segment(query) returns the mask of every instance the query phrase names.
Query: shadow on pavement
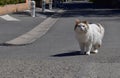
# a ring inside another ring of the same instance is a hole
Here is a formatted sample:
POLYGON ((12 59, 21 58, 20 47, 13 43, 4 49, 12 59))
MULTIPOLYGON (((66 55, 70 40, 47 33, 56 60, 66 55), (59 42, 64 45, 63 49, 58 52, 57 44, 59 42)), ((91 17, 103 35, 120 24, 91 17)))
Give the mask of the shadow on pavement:
POLYGON ((70 52, 64 53, 52 55, 51 57, 65 57, 74 56, 85 55, 87 54, 80 52, 82 51, 74 51, 70 52))
POLYGON ((89 8, 94 9, 120 9, 119 7, 116 7, 107 5, 97 4, 92 2, 86 1, 76 1, 78 2, 74 2, 60 3, 58 7, 58 8, 62 8, 68 10, 82 9, 89 9, 87 8, 91 9, 89 8))
POLYGON ((39 15, 45 15, 46 17, 50 17, 52 15, 56 13, 54 12, 36 12, 37 17, 39 15))
MULTIPOLYGON (((58 5, 60 6, 56 7, 52 7, 56 9, 57 8, 65 10, 65 11, 61 17, 76 17, 80 16, 89 17, 97 16, 98 17, 105 17, 103 16, 108 17, 120 16, 120 9, 118 8, 113 8, 105 6, 99 6, 93 3, 89 2, 76 2, 78 3, 75 2, 71 3, 73 2, 69 3, 62 3, 58 5)), ((40 8, 37 8, 36 11, 36 17, 43 16, 49 17, 54 14, 56 14, 56 12, 49 12, 49 11, 44 13, 42 12, 41 12, 40 8)), ((13 14, 19 15, 24 17, 25 15, 30 16, 31 16, 30 12, 28 11, 24 11, 26 12, 18 12, 13 14)), ((59 18, 57 17, 52 17, 55 18, 59 18)))
POLYGON ((75 10, 77 11, 73 10, 69 10, 63 13, 65 14, 61 16, 63 17, 76 17, 80 16, 87 17, 113 17, 118 16, 119 18, 120 14, 120 10, 114 9, 85 9, 83 10, 75 10))
POLYGON ((25 11, 27 12, 21 11, 23 12, 18 12, 12 13, 12 14, 23 17, 26 16, 31 16, 30 12, 25 11))
POLYGON ((64 9, 65 11, 63 15, 61 16, 64 17, 76 17, 80 16, 87 17, 94 17, 92 16, 99 17, 105 17, 103 16, 108 17, 120 16, 120 9, 118 8, 113 8, 106 6, 99 6, 94 4, 94 3, 89 2, 85 2, 81 3, 79 2, 77 3, 65 3, 61 4, 60 8, 64 9))

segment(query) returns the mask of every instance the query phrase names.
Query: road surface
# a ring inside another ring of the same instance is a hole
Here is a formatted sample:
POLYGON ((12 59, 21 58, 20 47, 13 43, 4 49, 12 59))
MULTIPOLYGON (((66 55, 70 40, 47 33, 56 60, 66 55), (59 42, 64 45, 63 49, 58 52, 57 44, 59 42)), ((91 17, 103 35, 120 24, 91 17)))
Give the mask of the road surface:
POLYGON ((120 31, 120 12, 119 10, 105 9, 78 9, 74 10, 72 9, 63 13, 61 17, 45 35, 32 44, 24 46, 0 46, 0 77, 3 78, 54 78, 119 78, 120 76, 120 35, 119 37, 120 31), (78 18, 82 20, 86 20, 93 23, 100 23, 104 26, 105 30, 105 34, 102 47, 99 49, 99 53, 97 54, 91 54, 90 56, 84 55, 80 55, 80 51, 78 43, 75 37, 74 31, 75 19, 78 18))

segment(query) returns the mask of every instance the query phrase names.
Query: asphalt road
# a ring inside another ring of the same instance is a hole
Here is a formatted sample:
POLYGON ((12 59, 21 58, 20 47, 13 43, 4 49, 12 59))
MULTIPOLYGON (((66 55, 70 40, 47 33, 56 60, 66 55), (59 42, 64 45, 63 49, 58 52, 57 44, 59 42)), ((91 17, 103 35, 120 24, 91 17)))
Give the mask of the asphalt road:
MULTIPOLYGON (((20 20, 18 21, 13 21, 15 20, 9 21, 8 21, 4 19, 0 18, 0 43, 2 43, 6 41, 10 40, 19 36, 27 32, 39 24, 45 20, 45 18, 38 17, 34 18, 28 15, 25 14, 27 13, 22 12, 24 13, 21 12, 19 13, 13 14, 9 14, 10 17, 20 20)), ((9 19, 8 17, 7 19, 9 19)))
POLYGON ((120 74, 120 53, 119 48, 120 50, 120 38, 119 34, 120 24, 120 12, 119 10, 105 9, 84 9, 80 10, 76 9, 78 10, 69 10, 62 14, 62 16, 45 35, 32 44, 24 46, 0 46, 0 74, 1 78, 3 77, 18 78, 118 78, 120 77, 119 72, 120 74), (75 19, 78 18, 82 20, 86 20, 93 23, 100 23, 104 26, 105 30, 105 34, 102 47, 99 49, 99 53, 97 54, 91 54, 90 56, 84 55, 80 55, 79 53, 80 51, 79 46, 75 38, 74 29, 75 19))

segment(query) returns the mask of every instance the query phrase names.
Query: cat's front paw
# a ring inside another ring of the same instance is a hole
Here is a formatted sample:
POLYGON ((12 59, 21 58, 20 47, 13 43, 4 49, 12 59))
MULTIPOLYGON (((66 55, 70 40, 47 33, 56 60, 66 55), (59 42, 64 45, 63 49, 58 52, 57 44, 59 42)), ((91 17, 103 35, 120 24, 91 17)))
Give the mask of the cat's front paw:
POLYGON ((94 54, 98 53, 98 50, 97 49, 91 52, 94 53, 96 53, 94 54))
POLYGON ((90 52, 86 52, 86 55, 90 55, 90 52))

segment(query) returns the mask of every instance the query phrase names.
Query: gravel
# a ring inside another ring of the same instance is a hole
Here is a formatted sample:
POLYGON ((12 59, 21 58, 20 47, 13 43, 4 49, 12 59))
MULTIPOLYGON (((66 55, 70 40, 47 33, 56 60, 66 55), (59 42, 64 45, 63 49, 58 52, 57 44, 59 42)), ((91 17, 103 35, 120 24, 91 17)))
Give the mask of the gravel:
POLYGON ((62 60, 58 60, 46 59, 42 60, 38 59, 40 60, 32 59, 0 59, 0 78, 118 78, 120 77, 119 72, 120 72, 119 67, 120 69, 120 63, 98 63, 88 62, 88 63, 83 62, 81 63, 80 61, 66 60, 68 59, 62 60))
POLYGON ((66 61, 61 61, 45 60, 27 60, 9 59, 10 60, 6 59, 1 59, 0 62, 0 78, 76 78, 76 75, 80 70, 79 64, 73 64, 69 63, 66 61))

